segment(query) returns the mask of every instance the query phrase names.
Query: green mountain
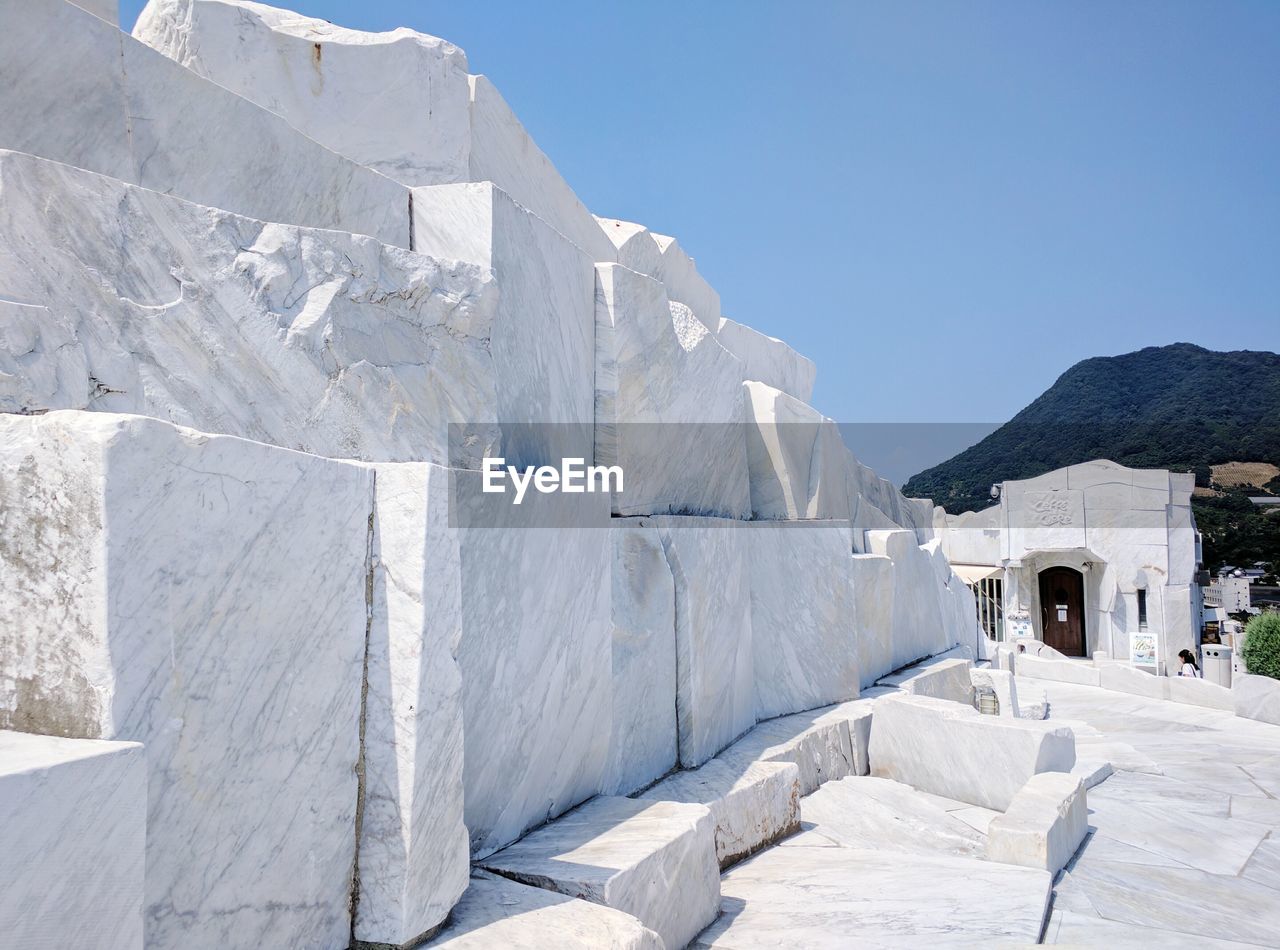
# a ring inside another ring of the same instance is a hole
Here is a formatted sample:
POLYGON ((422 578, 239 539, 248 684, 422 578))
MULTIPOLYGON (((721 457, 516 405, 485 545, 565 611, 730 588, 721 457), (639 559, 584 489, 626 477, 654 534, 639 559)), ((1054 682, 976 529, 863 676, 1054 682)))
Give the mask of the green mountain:
POLYGON ((1071 367, 1045 392, 998 430, 954 457, 912 477, 903 488, 908 496, 929 497, 952 513, 989 506, 989 486, 1002 480, 1028 478, 1071 464, 1103 457, 1124 465, 1196 472, 1198 485, 1215 493, 1199 493, 1194 500, 1197 522, 1205 538, 1207 567, 1227 562, 1280 561, 1280 517, 1268 516, 1247 501, 1247 495, 1280 494, 1280 478, 1260 486, 1213 485, 1212 466, 1233 462, 1280 462, 1280 354, 1260 351, 1215 352, 1191 344, 1179 343, 1112 357, 1089 358, 1071 367))

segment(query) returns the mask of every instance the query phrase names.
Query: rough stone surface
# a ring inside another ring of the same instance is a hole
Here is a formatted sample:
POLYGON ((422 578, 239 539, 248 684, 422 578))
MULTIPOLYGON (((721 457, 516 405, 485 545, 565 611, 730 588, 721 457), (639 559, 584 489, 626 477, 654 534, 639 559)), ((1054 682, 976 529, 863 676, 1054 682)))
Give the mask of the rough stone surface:
POLYGON ((673 237, 651 233, 651 237, 657 246, 660 255, 655 276, 665 284, 670 299, 685 304, 702 324, 713 334, 717 332, 721 317, 719 295, 697 271, 694 261, 673 237))
POLYGON ((406 185, 434 185, 468 180, 471 137, 470 98, 466 54, 448 42, 403 28, 383 33, 361 32, 265 5, 234 0, 151 0, 132 31, 136 38, 202 76, 285 119, 294 128, 333 151, 406 185))
POLYGON ((610 795, 626 795, 646 786, 675 767, 677 760, 676 702, 677 698, 675 583, 658 530, 648 519, 614 519, 611 524, 612 556, 611 587, 612 685, 613 714, 609 756, 601 791, 610 795))
POLYGON ((758 522, 742 532, 750 568, 751 631, 754 654, 756 718, 767 719, 855 698, 859 690, 857 631, 847 522, 814 522, 802 523, 758 522))
POLYGON ((0 851, 0 930, 11 947, 93 947, 102 950, 143 950, 143 891, 147 805, 146 766, 143 748, 140 744, 50 737, 0 731, 0 828, 4 828, 4 846, 0 851))
POLYGON ((940 795, 1004 812, 1019 789, 1035 774, 1047 771, 1067 772, 1075 765, 1075 741, 1069 729, 1018 719, 983 716, 971 707, 923 696, 897 695, 877 699, 870 745, 871 775, 888 778, 940 795))
POLYGON ((467 887, 469 863, 467 831, 463 823, 463 725, 460 676, 455 657, 461 633, 461 574, 457 531, 449 528, 449 470, 421 463, 387 463, 375 467, 375 498, 371 558, 373 566, 365 696, 363 805, 358 856, 359 883, 354 930, 356 941, 403 945, 438 926, 467 887))
POLYGON ((387 244, 408 247, 407 191, 401 185, 323 148, 271 113, 186 69, 103 20, 61 0, 21 0, 22 16, 6 14, 0 37, 0 142, 7 148, 51 159, 206 205, 268 221, 368 234, 387 244))
POLYGON ((34 417, 0 416, 0 600, 0 628, 13 633, 0 642, 0 727, 86 738, 137 740, 146 744, 148 798, 145 925, 147 947, 342 946, 350 939, 349 901, 354 860, 361 677, 365 649, 367 565, 373 477, 365 468, 223 436, 210 436, 142 417, 56 412, 34 417), (280 815, 306 815, 305 835, 280 815))
POLYGON ((460 901, 454 907, 448 924, 437 937, 423 946, 443 950, 493 950, 496 946, 518 950, 543 950, 549 946, 571 950, 666 950, 661 938, 629 914, 548 890, 519 883, 482 871, 475 871, 460 901))
POLYGON ((799 767, 800 795, 809 795, 825 782, 856 773, 858 766, 851 740, 851 718, 836 711, 841 707, 830 707, 761 722, 719 756, 740 771, 753 761, 790 762, 799 767))
POLYGON ((811 711, 817 724, 842 721, 848 724, 853 761, 852 774, 862 776, 869 774, 869 747, 873 718, 875 699, 890 692, 878 687, 874 687, 864 693, 862 698, 811 711))
POLYGON ((495 372, 489 343, 498 290, 484 267, 424 257, 365 237, 265 223, 194 205, 74 168, 12 152, 0 154, 0 412, 78 409, 136 413, 316 454, 372 460, 449 462, 451 423, 457 426, 458 459, 471 463, 498 444, 495 372))
MULTIPOLYGON (((457 657, 462 676, 465 813, 473 857, 482 857, 519 838, 524 832, 584 801, 601 787, 608 758, 612 717, 610 589, 611 546, 606 495, 539 495, 546 503, 535 521, 504 526, 468 525, 461 528, 462 632, 457 657)), ((460 497, 474 497, 471 490, 462 489, 460 497)))
POLYGON ((614 514, 627 515, 674 513, 746 518, 751 510, 746 451, 745 407, 742 386, 742 365, 680 304, 670 304, 660 282, 616 264, 597 264, 596 269, 595 326, 595 464, 620 465, 625 473, 625 489, 613 494, 614 514))
POLYGON ((747 326, 722 316, 716 336, 721 345, 743 362, 744 380, 754 380, 762 382, 807 403, 811 399, 816 372, 815 364, 782 341, 765 335, 747 326))
POLYGON ((970 675, 973 665, 971 660, 955 658, 934 658, 915 665, 878 681, 877 685, 895 688, 907 694, 925 696, 971 705, 973 701, 973 685, 970 675))
POLYGON ((575 896, 628 913, 660 935, 667 947, 684 947, 715 917, 719 902, 719 877, 711 812, 701 805, 600 796, 484 861, 484 867, 509 878, 575 896))
POLYGON ((1016 718, 1021 715, 1017 686, 1013 674, 1009 671, 990 667, 980 668, 969 669, 970 682, 975 689, 988 688, 994 690, 999 703, 999 715, 1016 718))
POLYGON ((919 855, 833 847, 788 846, 770 849, 727 872, 722 883, 722 915, 699 937, 694 947, 733 950, 798 947, 815 950, 844 950, 851 946, 916 946, 929 941, 941 946, 1022 946, 1036 943, 1048 904, 1051 880, 1047 872, 951 856, 919 855))
POLYGON ((715 831, 716 855, 720 868, 724 869, 798 829, 800 814, 799 770, 795 764, 787 762, 750 762, 745 768, 718 757, 693 770, 675 773, 644 792, 640 799, 703 804, 710 810, 715 831))
POLYGON ((1233 701, 1233 710, 1237 716, 1274 724, 1280 724, 1280 681, 1267 677, 1246 673, 1235 675, 1230 693, 1233 701))
POLYGON ((677 698, 676 703, 680 765, 690 769, 702 764, 749 729, 756 722, 751 624, 750 572, 743 535, 749 529, 741 522, 725 519, 664 516, 651 519, 657 528, 675 581, 677 698))
POLYGON ((1054 875, 1070 861, 1088 832, 1088 810, 1085 786, 1079 777, 1068 773, 1044 772, 1033 776, 1015 795, 1007 811, 992 820, 987 829, 987 860, 1043 869, 1054 875))
POLYGON ((502 454, 509 465, 559 464, 566 457, 591 459, 594 421, 595 275, 591 258, 549 224, 514 201, 511 196, 488 182, 413 188, 414 249, 438 259, 473 261, 491 270, 500 293, 492 321, 490 346, 495 383, 497 420, 502 424, 502 454))
POLYGON ((897 530, 893 531, 868 531, 866 535, 869 553, 889 557, 892 561, 892 626, 888 641, 891 670, 899 669, 921 659, 942 653, 957 643, 943 618, 940 599, 942 592, 937 565, 932 554, 920 547, 914 531, 897 530))

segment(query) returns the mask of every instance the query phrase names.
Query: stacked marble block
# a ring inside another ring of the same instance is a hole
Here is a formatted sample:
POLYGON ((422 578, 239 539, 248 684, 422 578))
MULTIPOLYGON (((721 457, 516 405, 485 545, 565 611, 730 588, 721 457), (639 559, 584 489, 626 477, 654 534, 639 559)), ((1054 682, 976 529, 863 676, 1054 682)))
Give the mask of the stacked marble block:
POLYGON ((0 478, 6 557, 0 560, 0 729, 146 744, 147 859, 141 911, 147 946, 408 944, 431 932, 468 899, 468 858, 484 861, 576 805, 634 794, 676 768, 709 770, 659 793, 707 812, 700 877, 790 829, 792 801, 828 778, 865 770, 869 714, 846 703, 888 671, 972 638, 977 627, 966 591, 927 541, 932 508, 903 496, 849 454, 834 424, 809 407, 815 368, 784 344, 723 317, 718 296, 674 238, 589 215, 484 76, 471 76, 457 47, 410 31, 366 35, 256 5, 210 0, 152 0, 131 37, 63 0, 0 5, 0 236, 0 478), (458 528, 448 514, 482 456, 528 465, 575 455, 625 467, 627 491, 515 531, 458 528))
POLYGON ((0 928, 7 946, 18 947, 99 948, 103 950, 139 950, 143 945, 143 872, 147 809, 147 775, 142 747, 136 743, 82 740, 0 731, 0 828, 4 828, 4 847, 0 849, 0 928))

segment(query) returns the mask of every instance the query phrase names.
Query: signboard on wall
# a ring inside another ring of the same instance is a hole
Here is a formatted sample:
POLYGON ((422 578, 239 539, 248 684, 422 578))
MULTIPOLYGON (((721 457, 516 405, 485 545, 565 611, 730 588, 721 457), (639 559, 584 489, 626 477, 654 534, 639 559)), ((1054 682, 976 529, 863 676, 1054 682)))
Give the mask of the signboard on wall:
POLYGON ((1149 632, 1135 632, 1130 634, 1130 661, 1132 665, 1155 668, 1158 664, 1156 638, 1154 634, 1149 632))

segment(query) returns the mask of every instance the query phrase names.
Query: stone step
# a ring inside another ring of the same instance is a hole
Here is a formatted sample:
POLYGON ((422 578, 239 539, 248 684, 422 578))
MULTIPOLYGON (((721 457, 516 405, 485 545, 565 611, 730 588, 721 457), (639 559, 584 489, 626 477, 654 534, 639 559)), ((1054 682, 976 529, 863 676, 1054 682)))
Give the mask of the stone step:
POLYGON ((1046 772, 1034 775, 1018 792, 1005 813, 996 817, 988 826, 987 857, 993 861, 1043 869, 1053 874, 1062 869, 1076 852, 1088 832, 1087 793, 1080 777, 1068 773, 1046 772))
POLYGON ((722 915, 692 946, 728 950, 775 950, 780 947, 825 948, 905 946, 1023 946, 1037 943, 1048 902, 1052 877, 1045 871, 952 856, 909 854, 827 846, 799 847, 785 846, 768 849, 727 872, 723 879, 722 915))
POLYGON ((452 950, 491 950, 498 947, 528 950, 555 947, 561 950, 666 950, 660 937, 629 914, 583 900, 517 882, 479 870, 473 873, 469 886, 453 909, 446 927, 424 947, 452 950))
POLYGON ((947 810, 947 803, 959 810, 973 807, 960 802, 950 802, 888 779, 869 777, 849 777, 826 784, 801 802, 802 827, 843 847, 921 854, 937 854, 981 858, 986 850, 985 836, 962 818, 947 810))
POLYGON ((741 768, 717 757, 695 770, 676 773, 639 795, 639 799, 702 804, 710 810, 714 825, 716 854, 721 870, 798 830, 800 821, 799 768, 792 762, 752 762, 741 768))
POLYGON ((628 913, 659 935, 667 948, 683 948, 716 917, 719 905, 719 875, 711 811, 702 805, 598 796, 480 862, 484 868, 520 882, 580 898, 628 913))

